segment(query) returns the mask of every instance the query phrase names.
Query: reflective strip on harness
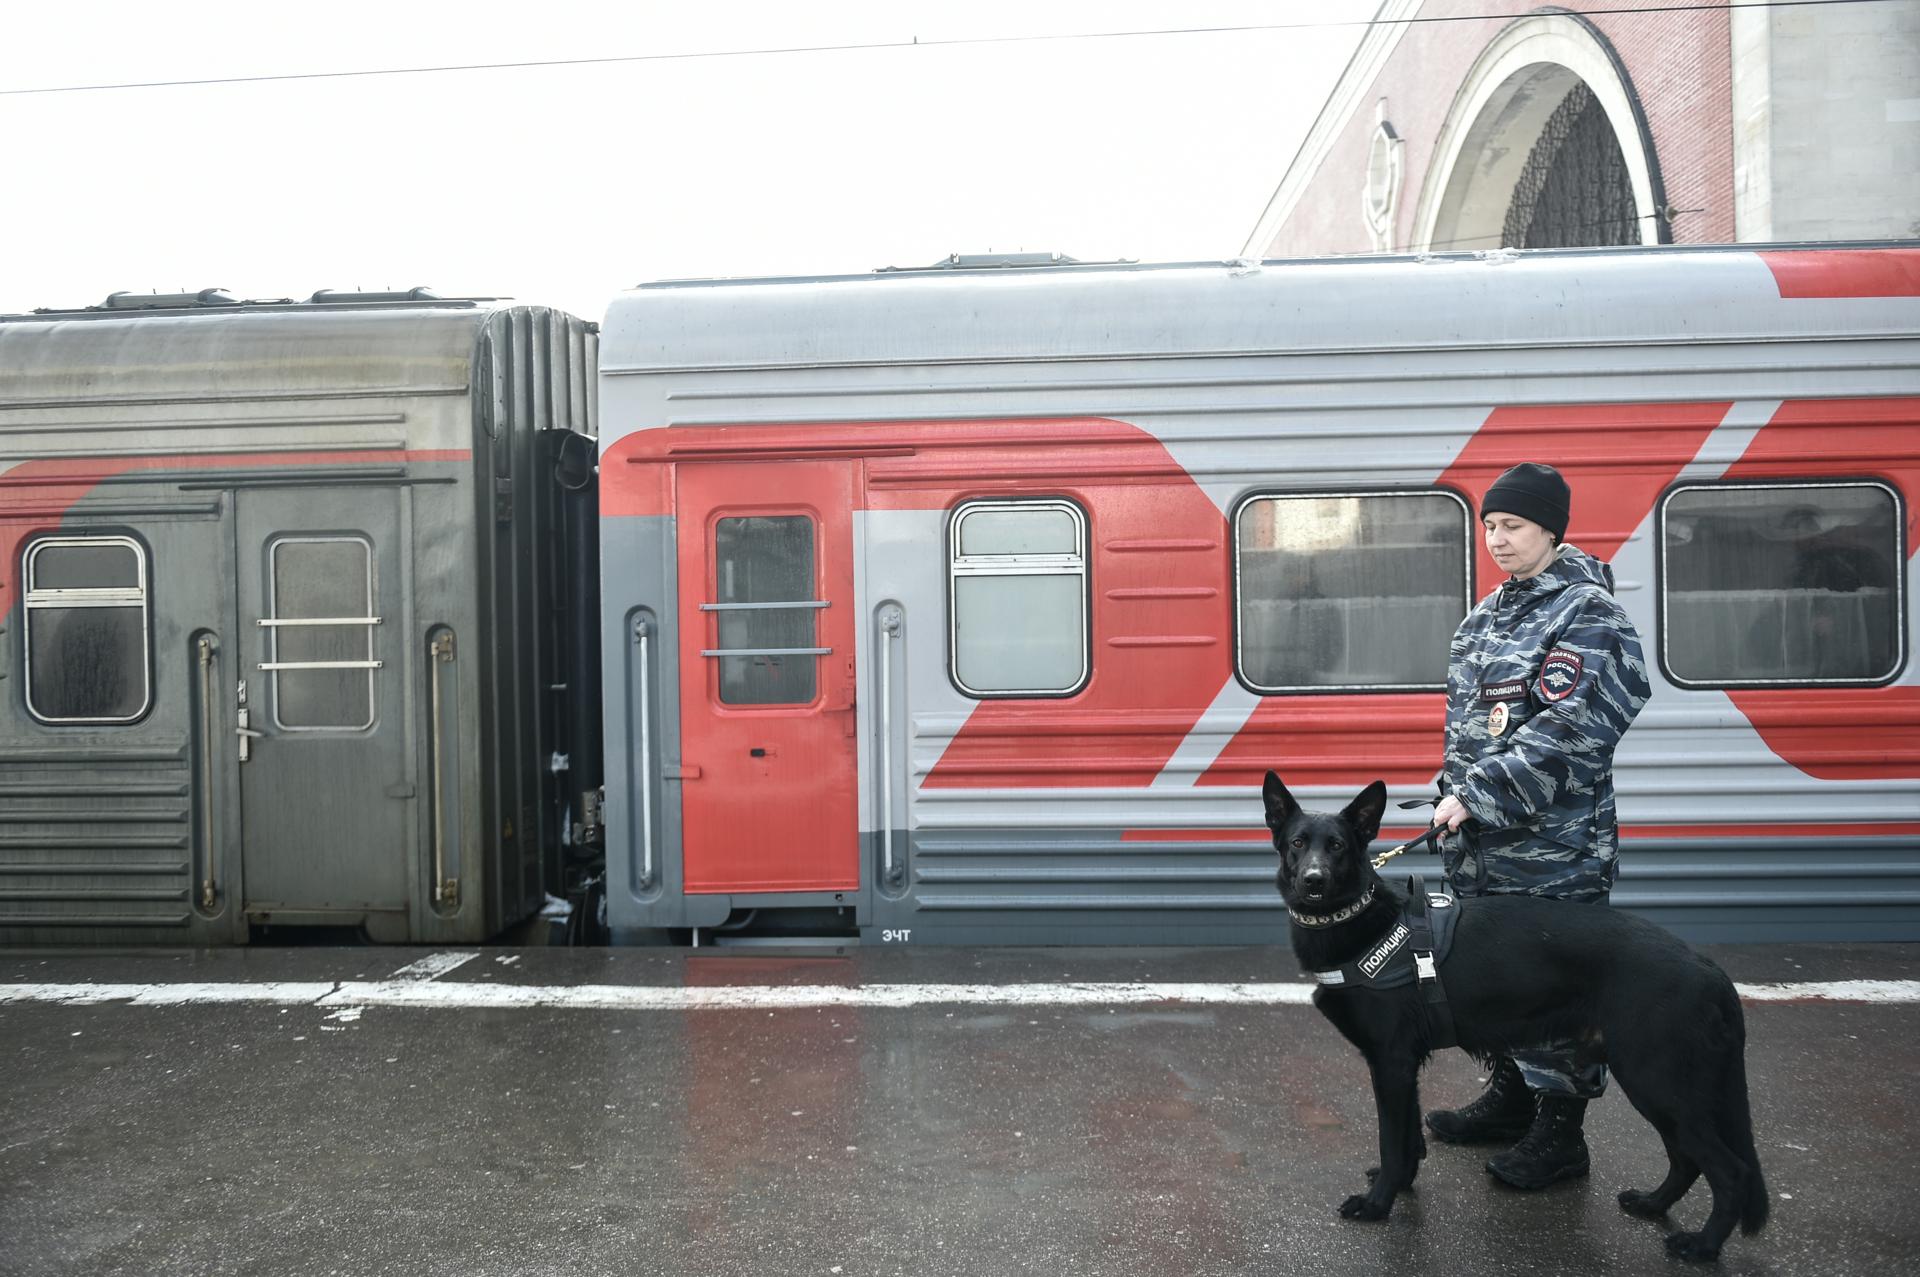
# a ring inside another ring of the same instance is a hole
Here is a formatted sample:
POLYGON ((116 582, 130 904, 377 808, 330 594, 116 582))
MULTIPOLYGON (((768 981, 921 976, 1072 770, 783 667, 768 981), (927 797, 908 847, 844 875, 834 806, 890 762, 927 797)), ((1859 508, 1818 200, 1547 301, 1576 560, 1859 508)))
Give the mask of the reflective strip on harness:
POLYGON ((1420 875, 1410 878, 1408 899, 1400 918, 1358 960, 1333 969, 1306 972, 1320 985, 1383 990, 1416 984, 1426 1015, 1430 1047, 1436 1049, 1457 1045, 1456 1031, 1439 970, 1448 953, 1458 915, 1455 898, 1445 893, 1428 895, 1420 875))

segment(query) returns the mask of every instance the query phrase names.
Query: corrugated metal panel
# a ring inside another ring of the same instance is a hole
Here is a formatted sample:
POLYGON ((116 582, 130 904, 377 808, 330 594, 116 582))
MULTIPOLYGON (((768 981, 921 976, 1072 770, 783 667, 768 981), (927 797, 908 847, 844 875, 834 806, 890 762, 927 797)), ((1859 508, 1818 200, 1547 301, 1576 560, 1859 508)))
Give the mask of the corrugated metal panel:
POLYGON ((539 448, 541 431, 564 430, 587 433, 597 371, 592 326, 563 312, 536 307, 513 307, 496 312, 489 321, 483 363, 491 368, 490 398, 492 510, 491 535, 483 535, 483 591, 492 623, 479 639, 487 657, 485 731, 478 743, 487 792, 481 798, 489 840, 499 850, 490 863, 489 895, 504 922, 538 906, 557 879, 566 789, 551 762, 566 747, 557 726, 567 677, 560 626, 590 623, 561 614, 561 606, 572 596, 555 575, 565 570, 559 490, 539 448))
POLYGON ((0 755, 0 942, 20 943, 37 938, 83 944, 92 929, 146 928, 184 930, 191 921, 190 770, 185 748, 125 750, 92 748, 0 755))

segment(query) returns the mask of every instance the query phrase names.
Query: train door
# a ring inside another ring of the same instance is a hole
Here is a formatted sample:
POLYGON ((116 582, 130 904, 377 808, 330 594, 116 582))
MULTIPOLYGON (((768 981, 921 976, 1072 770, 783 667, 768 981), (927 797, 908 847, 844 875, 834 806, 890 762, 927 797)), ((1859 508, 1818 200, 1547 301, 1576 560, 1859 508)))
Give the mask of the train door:
POLYGON ((691 893, 841 891, 859 886, 851 511, 855 462, 797 461, 767 463, 684 463, 676 467, 681 614, 682 831, 685 890, 691 893))
MULTIPOLYGON (((244 878, 247 911, 257 919, 279 912, 318 914, 401 913, 409 904, 411 784, 405 715, 409 657, 401 576, 401 495, 397 490, 372 487, 244 491, 238 495, 237 523, 241 664, 238 700, 244 878)), ((375 931, 384 940, 394 928, 390 922, 375 931)))

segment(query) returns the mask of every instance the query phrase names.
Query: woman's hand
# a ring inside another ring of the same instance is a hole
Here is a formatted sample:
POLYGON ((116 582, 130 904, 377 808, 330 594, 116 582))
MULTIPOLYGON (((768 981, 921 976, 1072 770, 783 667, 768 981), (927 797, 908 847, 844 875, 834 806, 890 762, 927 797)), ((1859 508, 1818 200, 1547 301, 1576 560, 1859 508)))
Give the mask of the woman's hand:
POLYGON ((1457 832, 1462 824, 1468 819, 1470 814, 1461 802, 1453 795, 1449 794, 1441 799, 1436 806, 1433 823, 1437 825, 1445 825, 1450 832, 1457 832))

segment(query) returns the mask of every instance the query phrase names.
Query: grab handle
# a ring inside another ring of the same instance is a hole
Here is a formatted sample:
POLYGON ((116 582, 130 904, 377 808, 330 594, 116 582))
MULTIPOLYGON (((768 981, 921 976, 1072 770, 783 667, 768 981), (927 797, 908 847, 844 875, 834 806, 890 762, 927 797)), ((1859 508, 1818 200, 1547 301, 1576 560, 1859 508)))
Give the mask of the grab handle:
POLYGON ((636 772, 634 788, 638 797, 638 841, 641 862, 634 886, 642 890, 651 887, 655 877, 652 833, 653 811, 651 798, 652 750, 650 723, 651 700, 649 682, 650 645, 653 629, 651 621, 642 617, 633 623, 633 635, 637 650, 635 713, 638 719, 636 772))
POLYGON ((882 839, 882 877, 884 882, 895 885, 901 877, 901 868, 895 862, 892 834, 893 828, 893 779, 892 748, 893 736, 891 654, 902 628, 903 616, 898 608, 889 607, 882 612, 880 620, 881 637, 878 660, 880 757, 878 772, 880 797, 880 819, 882 839))
POLYGON ((202 634, 197 641, 197 648, 201 718, 201 829, 199 875, 199 902, 202 910, 211 913, 216 910, 219 893, 216 870, 215 785, 217 758, 215 743, 215 664, 219 644, 211 634, 202 634))
POLYGON ((455 640, 452 630, 442 629, 433 638, 430 645, 430 698, 433 813, 433 898, 436 904, 450 906, 458 903, 460 891, 459 878, 448 874, 448 848, 446 784, 446 751, 443 680, 450 675, 455 657, 455 640))

